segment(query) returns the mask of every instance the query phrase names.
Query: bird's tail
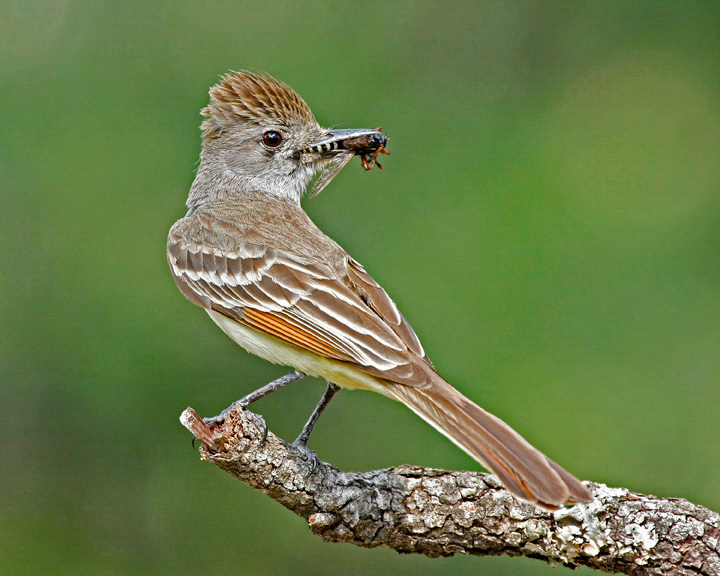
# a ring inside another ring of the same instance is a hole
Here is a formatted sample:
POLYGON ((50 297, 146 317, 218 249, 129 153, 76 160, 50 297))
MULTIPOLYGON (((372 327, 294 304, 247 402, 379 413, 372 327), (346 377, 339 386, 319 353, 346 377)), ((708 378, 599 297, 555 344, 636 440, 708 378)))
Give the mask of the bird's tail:
POLYGON ((508 425, 472 402, 439 376, 430 385, 422 388, 395 384, 389 386, 388 395, 403 403, 496 475, 510 492, 516 496, 546 509, 553 510, 563 505, 593 501, 588 489, 577 479, 531 445, 508 425))

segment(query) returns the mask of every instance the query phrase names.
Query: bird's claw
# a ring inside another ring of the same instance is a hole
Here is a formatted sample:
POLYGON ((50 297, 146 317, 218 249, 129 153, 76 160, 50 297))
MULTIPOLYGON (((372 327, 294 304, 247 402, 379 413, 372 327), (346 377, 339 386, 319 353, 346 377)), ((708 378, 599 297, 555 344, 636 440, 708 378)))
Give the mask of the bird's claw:
POLYGON ((260 444, 264 445, 267 439, 268 431, 268 427, 266 422, 264 418, 260 415, 243 408, 246 412, 247 417, 259 428, 262 429, 262 438, 260 444))
POLYGON ((247 405, 241 402, 236 402, 216 416, 205 418, 202 420, 208 425, 221 425, 229 415, 231 412, 245 411, 248 418, 257 426, 262 429, 262 436, 261 445, 264 445, 267 439, 268 431, 268 427, 264 418, 260 415, 247 410, 247 405))
POLYGON ((242 398, 241 400, 235 402, 221 412, 219 415, 205 418, 202 420, 208 425, 221 425, 230 414, 234 412, 238 412, 247 409, 248 404, 243 402, 242 398))
POLYGON ((310 461, 311 468, 309 474, 308 472, 308 477, 312 475, 317 469, 319 462, 316 453, 312 449, 308 448, 306 444, 299 440, 297 440, 289 445, 296 449, 302 455, 303 459, 310 461))

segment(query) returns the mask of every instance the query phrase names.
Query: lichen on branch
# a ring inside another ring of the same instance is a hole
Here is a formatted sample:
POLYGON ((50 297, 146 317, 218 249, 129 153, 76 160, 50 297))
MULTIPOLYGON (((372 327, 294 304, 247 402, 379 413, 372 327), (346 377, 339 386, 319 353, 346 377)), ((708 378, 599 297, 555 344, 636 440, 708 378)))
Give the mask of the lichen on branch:
POLYGON ((720 514, 682 499, 664 499, 588 482, 595 501, 548 512, 513 498, 493 475, 466 471, 452 471, 406 466, 361 473, 344 472, 266 431, 262 418, 248 411, 232 411, 221 424, 207 425, 190 407, 181 415, 181 421, 201 443, 201 456, 306 519, 311 530, 326 541, 351 543, 365 547, 387 547, 400 552, 439 557, 457 554, 525 556, 571 567, 584 566, 607 572, 640 575, 720 575, 720 514))

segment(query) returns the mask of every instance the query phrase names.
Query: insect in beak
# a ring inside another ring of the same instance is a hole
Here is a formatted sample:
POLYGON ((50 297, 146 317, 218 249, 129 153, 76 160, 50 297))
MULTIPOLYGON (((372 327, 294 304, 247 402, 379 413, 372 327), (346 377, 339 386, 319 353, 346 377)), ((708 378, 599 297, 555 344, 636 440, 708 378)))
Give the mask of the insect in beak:
POLYGON ((331 158, 341 155, 357 155, 361 157, 363 169, 370 170, 376 163, 379 169, 383 167, 376 160, 379 153, 390 154, 386 149, 388 138, 381 132, 381 128, 375 129, 341 129, 329 131, 325 137, 296 152, 303 161, 308 162, 321 158, 331 158))

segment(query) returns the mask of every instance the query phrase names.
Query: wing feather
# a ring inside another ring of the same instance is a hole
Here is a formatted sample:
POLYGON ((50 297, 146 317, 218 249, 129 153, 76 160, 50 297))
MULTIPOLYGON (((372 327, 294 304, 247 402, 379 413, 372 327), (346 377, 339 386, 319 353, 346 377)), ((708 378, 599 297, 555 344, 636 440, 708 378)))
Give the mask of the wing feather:
POLYGON ((319 355, 348 361, 353 359, 323 340, 289 322, 280 316, 251 308, 244 308, 243 313, 243 319, 249 326, 266 333, 278 339, 311 351, 319 355))
POLYGON ((410 350, 421 357, 425 356, 424 350, 413 329, 398 310, 395 304, 380 285, 367 273, 362 265, 350 257, 347 262, 348 278, 359 294, 377 314, 393 327, 394 331, 410 350))
POLYGON ((256 244, 242 243, 230 250, 186 241, 181 236, 171 233, 168 244, 168 258, 176 281, 185 295, 197 304, 217 311, 245 325, 282 341, 338 361, 351 363, 373 375, 408 385, 421 386, 428 383, 432 369, 415 334, 385 292, 370 276, 359 263, 347 258, 343 269, 256 244))

